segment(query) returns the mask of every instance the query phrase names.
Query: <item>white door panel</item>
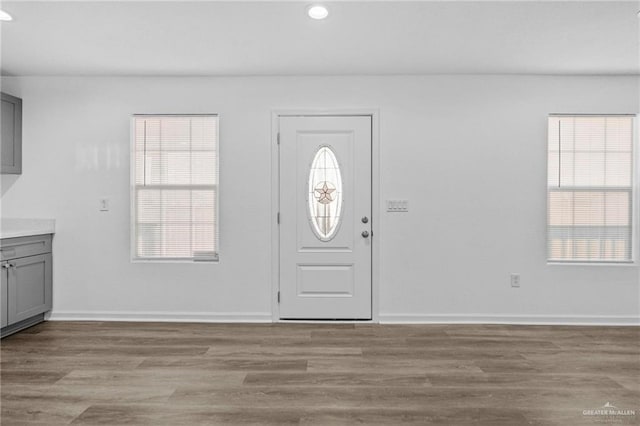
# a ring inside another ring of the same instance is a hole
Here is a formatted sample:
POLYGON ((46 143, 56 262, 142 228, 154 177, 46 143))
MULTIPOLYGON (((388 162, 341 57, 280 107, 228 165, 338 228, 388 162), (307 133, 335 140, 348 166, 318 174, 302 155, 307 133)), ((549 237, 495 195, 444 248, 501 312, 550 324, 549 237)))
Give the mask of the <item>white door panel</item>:
POLYGON ((280 117, 280 284, 280 317, 284 319, 371 319, 371 237, 361 235, 365 231, 371 235, 371 117, 296 116, 292 117, 280 117), (361 220, 367 216, 366 224, 361 220))

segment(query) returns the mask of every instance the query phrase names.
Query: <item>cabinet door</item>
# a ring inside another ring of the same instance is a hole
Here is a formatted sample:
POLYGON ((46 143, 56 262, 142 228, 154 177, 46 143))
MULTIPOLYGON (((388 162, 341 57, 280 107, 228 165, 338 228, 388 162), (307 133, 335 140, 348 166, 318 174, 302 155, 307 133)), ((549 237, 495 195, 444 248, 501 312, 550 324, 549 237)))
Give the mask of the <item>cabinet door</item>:
POLYGON ((4 262, 0 270, 0 279, 1 283, 0 292, 0 327, 4 327, 8 325, 8 304, 7 300, 8 296, 8 270, 5 266, 4 262))
POLYGON ((1 149, 0 156, 1 161, 0 172, 4 174, 21 174, 22 166, 22 99, 3 93, 1 93, 1 113, 0 122, 1 134, 0 145, 1 149))
POLYGON ((9 325, 47 311, 51 309, 52 273, 52 254, 39 255, 16 259, 9 261, 8 298, 8 319, 9 325))

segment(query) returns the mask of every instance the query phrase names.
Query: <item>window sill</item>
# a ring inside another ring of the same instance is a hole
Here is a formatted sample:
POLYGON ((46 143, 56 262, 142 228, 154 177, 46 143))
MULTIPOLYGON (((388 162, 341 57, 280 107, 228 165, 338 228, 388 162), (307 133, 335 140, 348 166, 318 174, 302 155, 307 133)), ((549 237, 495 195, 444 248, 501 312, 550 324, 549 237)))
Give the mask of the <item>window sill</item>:
POLYGON ((547 261, 547 266, 597 266, 602 267, 606 266, 613 267, 637 267, 638 263, 633 261, 623 262, 581 262, 577 261, 573 262, 569 261, 547 261))
POLYGON ((142 264, 146 263, 165 264, 217 264, 220 262, 219 257, 218 259, 206 260, 184 259, 130 259, 132 263, 137 263, 142 264))

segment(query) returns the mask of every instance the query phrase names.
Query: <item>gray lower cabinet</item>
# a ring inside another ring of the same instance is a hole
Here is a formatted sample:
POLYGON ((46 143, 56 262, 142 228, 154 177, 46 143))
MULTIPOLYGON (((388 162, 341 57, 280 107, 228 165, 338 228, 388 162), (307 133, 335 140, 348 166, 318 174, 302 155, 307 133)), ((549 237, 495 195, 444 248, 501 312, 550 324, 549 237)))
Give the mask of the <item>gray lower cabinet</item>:
POLYGON ((1 278, 0 299, 0 310, 1 308, 0 317, 0 324, 1 328, 7 327, 8 323, 8 303, 7 299, 8 293, 8 274, 3 263, 0 278, 1 278))
POLYGON ((50 310, 52 305, 52 270, 51 235, 40 235, 36 236, 2 239, 0 245, 0 269, 2 283, 1 296, 1 310, 2 327, 0 333, 3 337, 35 324, 44 320, 44 313, 50 310))
POLYGON ((0 173, 5 174, 22 174, 22 101, 21 99, 5 93, 1 93, 0 140, 0 145, 1 149, 0 156, 0 173))

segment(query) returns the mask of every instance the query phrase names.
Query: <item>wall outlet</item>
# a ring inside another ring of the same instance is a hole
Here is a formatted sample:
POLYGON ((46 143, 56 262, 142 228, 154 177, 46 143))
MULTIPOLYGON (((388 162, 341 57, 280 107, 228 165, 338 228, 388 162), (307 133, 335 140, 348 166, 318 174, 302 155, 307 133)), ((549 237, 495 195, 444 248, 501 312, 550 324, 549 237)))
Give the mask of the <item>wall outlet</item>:
POLYGON ((408 212, 408 200, 387 200, 387 212, 408 212))
POLYGON ((520 274, 516 273, 512 273, 510 276, 510 279, 511 287, 519 288, 520 286, 520 274))
POLYGON ((104 197, 99 199, 99 210, 102 211, 109 211, 110 205, 109 198, 104 197))

